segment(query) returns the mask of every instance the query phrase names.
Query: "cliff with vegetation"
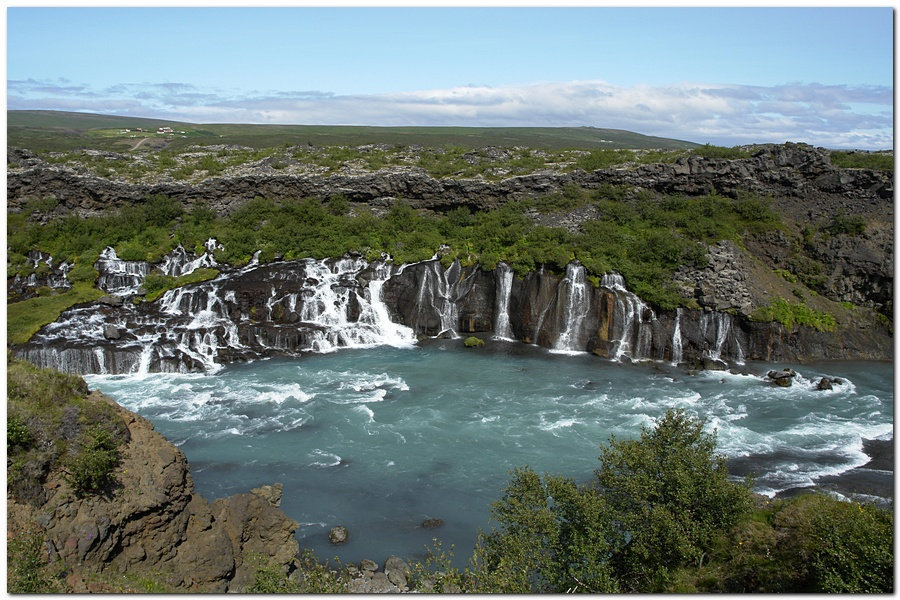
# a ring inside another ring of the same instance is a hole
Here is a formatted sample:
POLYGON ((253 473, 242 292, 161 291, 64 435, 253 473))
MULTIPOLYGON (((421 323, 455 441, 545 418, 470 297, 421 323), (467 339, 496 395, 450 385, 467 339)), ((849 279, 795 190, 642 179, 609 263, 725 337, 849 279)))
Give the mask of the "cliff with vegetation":
POLYGON ((193 480, 183 453, 157 433, 149 421, 130 412, 98 392, 90 392, 81 378, 37 369, 27 363, 13 360, 8 362, 8 482, 7 525, 10 538, 11 591, 109 592, 126 591, 160 592, 169 591, 208 592, 242 591, 252 583, 259 567, 275 568, 286 574, 293 568, 299 545, 293 535, 298 525, 278 509, 282 486, 264 486, 247 493, 210 502, 194 493, 193 480))
POLYGON ((504 338, 619 358, 700 362, 834 358, 892 358, 893 185, 886 154, 829 152, 799 144, 727 149, 710 147, 673 151, 484 149, 473 151, 382 146, 266 149, 196 147, 180 154, 31 153, 11 149, 8 170, 10 237, 8 267, 9 333, 18 353, 43 365, 81 372, 123 372, 149 364, 152 370, 202 370, 217 362, 310 350, 334 321, 304 297, 321 298, 321 277, 302 274, 309 259, 332 260, 326 268, 337 277, 341 255, 358 264, 337 292, 346 303, 341 320, 381 327, 359 307, 386 300, 383 317, 420 335, 494 333, 504 318, 504 338), (148 337, 149 329, 170 332, 152 356, 135 342, 148 337), (198 310, 215 316, 205 327, 213 337, 193 342, 198 310), (98 300, 105 292, 113 299, 62 315, 67 327, 49 325, 68 307, 98 300), (177 297, 164 291, 183 286, 177 297))

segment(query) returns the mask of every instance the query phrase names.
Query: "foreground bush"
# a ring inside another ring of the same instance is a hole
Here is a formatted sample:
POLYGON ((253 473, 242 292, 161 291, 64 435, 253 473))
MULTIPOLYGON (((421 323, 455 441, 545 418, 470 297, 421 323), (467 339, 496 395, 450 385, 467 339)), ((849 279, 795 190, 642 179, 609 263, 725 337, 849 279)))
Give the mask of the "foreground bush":
POLYGON ((503 496, 491 509, 498 528, 480 535, 468 567, 462 570, 451 567, 449 558, 439 549, 423 564, 414 565, 418 591, 462 591, 483 593, 748 592, 816 592, 885 593, 893 591, 893 513, 870 505, 841 501, 824 495, 809 494, 774 502, 751 494, 748 483, 730 482, 723 457, 715 454, 715 435, 703 432, 704 422, 679 411, 669 411, 635 440, 619 441, 613 438, 602 453, 594 481, 581 485, 559 475, 540 476, 527 467, 515 470, 503 496))

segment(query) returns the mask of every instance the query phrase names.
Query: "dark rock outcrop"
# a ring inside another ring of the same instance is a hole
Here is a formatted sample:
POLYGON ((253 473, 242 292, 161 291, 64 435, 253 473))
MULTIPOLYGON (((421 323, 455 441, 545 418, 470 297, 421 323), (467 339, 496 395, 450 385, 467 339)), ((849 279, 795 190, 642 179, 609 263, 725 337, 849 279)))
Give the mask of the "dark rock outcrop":
POLYGON ((591 189, 604 185, 624 185, 658 192, 691 195, 717 193, 733 197, 747 192, 789 199, 778 207, 790 211, 802 210, 815 218, 832 214, 830 198, 854 203, 853 215, 882 210, 879 206, 893 197, 893 182, 889 174, 861 169, 840 169, 831 165, 826 151, 801 144, 753 146, 753 157, 739 160, 711 159, 694 156, 680 159, 673 164, 656 164, 609 168, 592 172, 540 172, 492 182, 480 179, 435 179, 419 168, 390 167, 379 171, 325 176, 313 174, 291 175, 250 173, 241 176, 209 178, 197 184, 169 182, 134 184, 82 174, 73 169, 52 165, 32 156, 8 172, 7 185, 8 207, 13 210, 21 208, 28 197, 55 197, 63 208, 85 216, 138 201, 155 194, 170 196, 189 206, 203 199, 215 212, 227 214, 246 201, 258 196, 275 199, 311 196, 325 198, 341 193, 351 201, 383 205, 385 198, 402 198, 416 208, 444 210, 459 206, 481 209, 494 208, 509 200, 553 192, 571 184, 591 189), (795 206, 791 199, 803 198, 802 206, 795 206))

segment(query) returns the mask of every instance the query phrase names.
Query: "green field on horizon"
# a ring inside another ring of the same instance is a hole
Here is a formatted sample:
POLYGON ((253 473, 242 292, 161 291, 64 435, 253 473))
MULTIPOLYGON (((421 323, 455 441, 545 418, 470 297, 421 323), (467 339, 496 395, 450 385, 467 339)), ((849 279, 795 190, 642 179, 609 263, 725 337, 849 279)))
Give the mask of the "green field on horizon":
POLYGON ((624 130, 587 127, 431 127, 417 126, 395 127, 328 125, 230 124, 199 124, 152 119, 60 111, 10 110, 7 114, 8 145, 36 151, 66 151, 84 148, 115 151, 129 151, 144 137, 150 138, 150 143, 140 144, 139 149, 164 148, 177 150, 193 145, 231 144, 258 148, 278 146, 311 144, 317 146, 381 144, 436 147, 443 146, 459 146, 467 148, 522 146, 547 149, 631 149, 654 148, 671 150, 696 148, 700 145, 692 142, 644 135, 624 130), (170 127, 185 134, 157 134, 158 127, 170 127), (123 131, 139 127, 149 131, 141 133, 123 131))

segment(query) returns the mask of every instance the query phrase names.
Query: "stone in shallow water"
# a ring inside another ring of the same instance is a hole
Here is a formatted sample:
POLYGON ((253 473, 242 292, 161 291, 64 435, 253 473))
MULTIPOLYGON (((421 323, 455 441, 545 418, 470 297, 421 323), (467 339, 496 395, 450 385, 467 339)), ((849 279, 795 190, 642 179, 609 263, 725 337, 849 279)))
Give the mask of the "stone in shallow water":
POLYGON ((341 544, 346 542, 348 538, 348 531, 346 527, 342 526, 338 526, 331 528, 329 534, 329 541, 333 544, 341 544))
POLYGON ((422 528, 431 529, 441 527, 444 523, 443 519, 437 518, 429 518, 424 520, 422 524, 422 528))
POLYGON ((817 390, 833 390, 833 379, 826 377, 822 377, 819 381, 817 385, 817 390))

